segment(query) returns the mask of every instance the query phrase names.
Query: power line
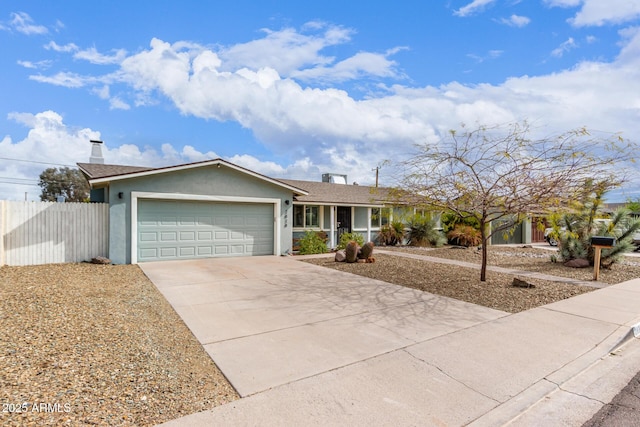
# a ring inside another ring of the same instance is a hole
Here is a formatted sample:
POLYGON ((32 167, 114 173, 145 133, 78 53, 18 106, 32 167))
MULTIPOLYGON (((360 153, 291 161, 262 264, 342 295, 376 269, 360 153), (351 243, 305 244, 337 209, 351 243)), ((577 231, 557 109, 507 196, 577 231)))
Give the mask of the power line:
POLYGON ((5 160, 16 161, 21 162, 39 164, 52 165, 70 167, 76 168, 76 165, 62 164, 50 162, 44 162, 28 160, 11 158, 0 157, 0 160, 5 160))

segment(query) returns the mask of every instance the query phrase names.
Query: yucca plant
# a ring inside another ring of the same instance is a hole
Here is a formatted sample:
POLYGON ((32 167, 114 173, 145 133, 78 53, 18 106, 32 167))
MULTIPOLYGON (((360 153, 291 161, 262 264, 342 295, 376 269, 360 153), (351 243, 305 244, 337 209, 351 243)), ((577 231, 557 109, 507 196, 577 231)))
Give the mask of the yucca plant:
POLYGON ((440 230, 437 229, 437 220, 418 215, 414 215, 409 219, 408 223, 409 233, 408 231, 409 244, 413 246, 431 246, 438 247, 442 246, 446 243, 446 239, 440 230))
POLYGON ((579 203, 575 212, 564 214, 558 223, 559 229, 555 231, 559 238, 559 249, 561 257, 565 261, 573 259, 587 259, 592 266, 594 263, 595 251, 590 242, 592 236, 616 237, 616 245, 611 249, 602 249, 600 267, 609 268, 621 258, 623 254, 634 250, 633 236, 640 228, 640 220, 632 218, 631 211, 625 208, 620 208, 613 213, 610 218, 603 219, 601 213, 605 191, 597 187, 588 197, 586 202, 579 203))

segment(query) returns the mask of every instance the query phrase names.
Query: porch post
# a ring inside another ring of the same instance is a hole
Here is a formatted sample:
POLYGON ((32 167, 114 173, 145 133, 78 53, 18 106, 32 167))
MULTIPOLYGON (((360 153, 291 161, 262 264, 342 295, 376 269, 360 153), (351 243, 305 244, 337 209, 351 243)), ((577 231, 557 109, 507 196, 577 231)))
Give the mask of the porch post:
POLYGON ((371 219, 372 215, 371 211, 372 211, 371 207, 368 207, 367 210, 367 235, 366 242, 370 242, 371 240, 371 219))
POLYGON ((335 241, 335 214, 336 206, 330 206, 330 246, 333 250, 336 246, 335 241))

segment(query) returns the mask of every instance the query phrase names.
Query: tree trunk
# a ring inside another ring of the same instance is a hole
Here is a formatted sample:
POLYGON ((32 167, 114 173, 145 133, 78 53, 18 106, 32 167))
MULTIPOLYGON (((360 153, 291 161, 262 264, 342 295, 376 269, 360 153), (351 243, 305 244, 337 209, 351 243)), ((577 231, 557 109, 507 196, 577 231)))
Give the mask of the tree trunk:
POLYGON ((480 278, 481 282, 486 282, 487 259, 487 246, 488 240, 486 236, 486 230, 487 224, 484 223, 484 221, 481 221, 480 226, 481 231, 482 251, 481 273, 480 278))

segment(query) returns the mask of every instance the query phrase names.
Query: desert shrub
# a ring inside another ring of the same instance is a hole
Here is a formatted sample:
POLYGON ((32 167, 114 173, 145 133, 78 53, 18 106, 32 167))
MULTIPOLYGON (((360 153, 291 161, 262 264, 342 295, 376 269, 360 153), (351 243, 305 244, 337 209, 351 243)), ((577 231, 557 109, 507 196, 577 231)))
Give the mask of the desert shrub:
POLYGON ((455 242, 459 245, 468 247, 473 246, 477 246, 481 244, 482 240, 480 231, 469 225, 458 224, 454 228, 447 233, 447 237, 451 240, 455 242))
POLYGON ((440 247, 446 243, 446 239, 440 230, 436 228, 437 224, 437 220, 418 215, 415 215, 409 219, 408 224, 409 232, 408 230, 409 244, 413 246, 429 246, 440 247))
POLYGON ((400 221, 396 221, 382 226, 378 235, 378 243, 381 245, 394 246, 402 243, 404 238, 405 232, 405 228, 404 224, 400 221))
POLYGON ((343 233, 340 238, 340 240, 336 248, 339 250, 341 249, 345 249, 347 245, 350 241, 354 241, 359 245, 357 246, 361 246, 364 244, 364 240, 363 236, 358 233, 352 233, 354 232, 350 233, 343 233))
POLYGON ((322 237, 319 233, 312 231, 307 231, 303 237, 299 240, 300 248, 299 254, 303 255, 316 254, 327 253, 326 238, 322 237))
POLYGON ((459 224, 463 225, 467 225, 479 230, 480 226, 479 221, 474 216, 462 217, 456 213, 449 211, 442 213, 440 220, 444 233, 447 233, 455 228, 455 226, 459 224))
POLYGON ((600 267, 609 268, 615 263, 619 261, 623 254, 634 250, 633 236, 640 228, 640 220, 634 219, 630 210, 626 208, 620 208, 613 213, 610 218, 602 219, 602 208, 605 191, 597 188, 586 196, 586 200, 578 203, 574 211, 563 215, 554 227, 554 235, 558 235, 560 257, 565 261, 576 259, 587 259, 592 266, 594 263, 595 251, 590 242, 592 236, 599 236, 616 237, 617 243, 612 249, 602 249, 600 267))

